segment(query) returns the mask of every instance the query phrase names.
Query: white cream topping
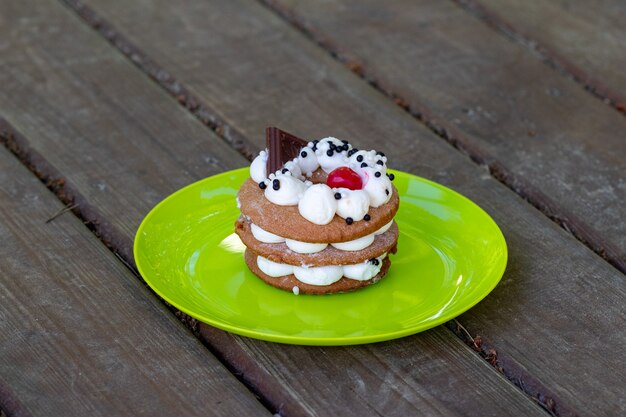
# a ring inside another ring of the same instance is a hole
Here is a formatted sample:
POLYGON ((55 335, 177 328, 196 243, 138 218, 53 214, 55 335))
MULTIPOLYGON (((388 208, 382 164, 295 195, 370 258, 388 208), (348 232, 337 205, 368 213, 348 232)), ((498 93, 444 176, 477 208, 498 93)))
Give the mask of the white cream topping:
POLYGON ((368 167, 373 168, 379 168, 384 169, 383 174, 386 173, 386 165, 387 158, 379 154, 374 150, 367 151, 363 150, 359 150, 351 155, 349 159, 349 166, 353 169, 357 171, 362 168, 362 164, 366 163, 368 167), (382 161, 384 163, 379 165, 378 161, 382 161))
POLYGON ((374 235, 379 235, 387 231, 391 226, 393 222, 393 220, 392 220, 384 226, 379 229, 375 232, 374 231, 374 235))
POLYGON ((302 181, 288 174, 282 174, 276 175, 272 174, 266 182, 265 197, 274 204, 285 206, 297 205, 302 197, 307 188, 306 184, 302 181))
POLYGON ((332 151, 330 147, 331 143, 336 146, 343 147, 343 142, 336 138, 330 137, 322 139, 318 142, 317 147, 316 154, 319 165, 326 173, 330 173, 335 169, 342 166, 347 166, 349 162, 347 155, 347 150, 336 151, 332 151))
POLYGON ((305 283, 313 285, 322 286, 329 285, 339 280, 343 275, 343 267, 339 266, 330 266, 308 267, 309 268, 294 266, 293 269, 293 273, 298 280, 305 283))
POLYGON ((301 242, 296 240, 286 239, 285 242, 288 248, 297 253, 304 254, 316 253, 322 251, 329 245, 325 243, 313 243, 301 242))
POLYGON ((348 150, 352 148, 348 143, 345 150, 343 141, 333 137, 328 137, 318 141, 316 145, 316 151, 315 151, 319 165, 326 173, 330 173, 335 169, 342 166, 347 166, 349 162, 347 155, 348 150))
POLYGON ((291 174, 293 176, 301 180, 304 180, 304 177, 302 175, 302 171, 300 166, 298 163, 298 159, 296 158, 295 160, 289 161, 284 164, 284 169, 287 169, 291 174))
POLYGON ((274 262, 260 256, 257 257, 257 263, 260 269, 266 274, 273 277, 278 277, 293 274, 300 281, 312 285, 322 286, 329 285, 339 280, 343 276, 350 279, 363 281, 371 279, 379 273, 382 267, 382 260, 386 257, 387 253, 385 253, 374 259, 357 264, 334 266, 304 267, 293 266, 274 262))
POLYGON ((273 277, 279 277, 288 275, 292 274, 294 270, 294 266, 291 265, 274 262, 266 258, 257 255, 257 264, 260 270, 267 275, 273 277))
POLYGON ((375 236, 372 232, 372 234, 350 241, 344 242, 332 243, 331 245, 336 248, 345 251, 356 251, 361 250, 371 245, 374 242, 375 236))
POLYGON ((280 243, 285 242, 285 238, 266 231, 263 229, 252 223, 251 224, 251 231, 254 237, 259 241, 265 243, 280 243))
POLYGON ((324 225, 328 224, 334 218, 337 208, 337 202, 331 189, 326 184, 314 184, 307 189, 298 203, 298 208, 302 217, 315 224, 324 225))
POLYGON ((267 177, 266 167, 268 156, 267 150, 263 150, 253 161, 250 166, 250 175, 253 180, 258 183, 264 181, 267 177))
POLYGON ((363 190, 368 193, 370 207, 378 207, 388 202, 391 197, 392 189, 391 181, 383 171, 375 168, 366 167, 360 169, 358 172, 361 176, 363 180, 363 190), (380 175, 376 176, 377 171, 380 175))
POLYGON ((386 157, 379 152, 362 150, 354 152, 351 145, 334 137, 328 137, 317 141, 309 142, 292 161, 288 161, 277 173, 266 173, 268 151, 263 149, 250 165, 250 177, 264 188, 265 197, 272 203, 283 206, 298 205, 300 215, 315 224, 322 225, 328 224, 336 214, 344 218, 350 218, 354 221, 362 220, 370 207, 379 207, 390 200, 393 188, 387 174, 386 157), (334 190, 318 188, 308 193, 311 188, 326 185, 322 184, 312 185, 310 181, 304 181, 320 166, 327 174, 340 167, 349 167, 359 174, 364 182, 362 190, 338 189, 343 194, 347 194, 338 202, 334 200, 334 190), (351 150, 353 155, 347 156, 351 150))
POLYGON ((362 190, 352 190, 345 188, 334 189, 341 194, 341 198, 337 202, 337 214, 344 219, 350 217, 355 221, 362 220, 369 209, 370 203, 368 193, 362 190))
POLYGON ((298 157, 298 163, 300 166, 302 172, 309 176, 315 171, 319 168, 319 165, 317 157, 315 153, 312 149, 312 145, 310 143, 308 146, 302 149, 298 157))
MULTIPOLYGON (((253 223, 251 223, 251 230, 255 238, 259 241, 265 243, 280 243, 285 242, 290 249, 294 252, 304 254, 319 252, 327 247, 328 243, 314 243, 302 242, 285 238, 266 231, 253 223), (322 249, 311 251, 311 248, 320 248, 322 249), (324 245, 323 249, 321 245, 324 245)), ((364 249, 373 243, 376 235, 379 235, 385 232, 391 227, 393 220, 373 233, 351 241, 344 242, 330 243, 330 245, 340 250, 349 251, 355 251, 364 249)))
POLYGON ((343 144, 342 140, 339 139, 335 137, 327 137, 318 141, 318 148, 321 146, 327 146, 326 150, 330 144, 331 143, 335 145, 336 146, 342 146, 343 144))
POLYGON ((379 262, 374 262, 371 260, 366 261, 359 264, 349 265, 343 266, 343 272, 345 277, 356 280, 363 281, 368 280, 372 278, 377 275, 382 267, 382 260, 385 258, 386 254, 385 252, 384 254, 375 259, 379 262))

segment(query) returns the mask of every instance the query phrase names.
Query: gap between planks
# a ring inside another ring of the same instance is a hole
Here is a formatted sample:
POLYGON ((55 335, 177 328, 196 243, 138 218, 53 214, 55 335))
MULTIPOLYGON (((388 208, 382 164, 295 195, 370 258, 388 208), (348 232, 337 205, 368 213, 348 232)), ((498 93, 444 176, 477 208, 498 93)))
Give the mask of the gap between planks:
MULTIPOLYGON (((430 129, 434 133, 465 155, 473 162, 488 169, 491 176, 506 186, 620 271, 626 274, 626 263, 617 256, 612 256, 603 246, 602 238, 586 228, 568 220, 569 216, 561 212, 560 208, 550 203, 541 191, 520 183, 512 172, 497 162, 489 162, 489 158, 473 148, 460 132, 453 127, 440 125, 427 109, 419 109, 409 106, 408 101, 384 86, 364 68, 362 64, 355 60, 297 17, 272 0, 258 0, 270 10, 285 20, 350 70, 430 129)), ((224 120, 215 110, 207 107, 182 84, 123 36, 108 22, 78 0, 59 0, 65 4, 152 79, 163 88, 194 116, 250 161, 259 150, 245 136, 229 125, 224 120)), ((600 87, 594 87, 584 88, 588 91, 599 91, 600 87)), ((563 73, 569 78, 579 79, 569 73, 563 73)), ((453 0, 459 2, 469 2, 473 4, 471 0, 453 0)))
POLYGON ((579 85, 586 91, 626 116, 626 97, 615 91, 574 63, 560 54, 555 50, 535 40, 528 34, 518 29, 504 18, 476 0, 451 0, 494 30, 507 38, 524 46, 540 58, 543 63, 579 85))
MULTIPOLYGON (((129 245, 119 233, 107 224, 100 221, 103 217, 80 193, 74 186, 66 181, 57 169, 52 166, 45 158, 29 146, 28 140, 0 115, 0 142, 62 202, 66 207, 51 216, 46 222, 54 221, 54 219, 68 212, 76 216, 131 272, 168 309, 239 382, 254 395, 269 412, 276 414, 277 409, 257 388, 246 381, 243 375, 204 339, 200 334, 197 320, 180 311, 168 303, 152 290, 141 277, 135 264, 132 249, 132 241, 129 245)), ((10 417, 2 413, 0 408, 0 417, 10 417)))
MULTIPOLYGON (((245 370, 246 366, 241 367, 236 363, 231 363, 225 355, 210 344, 208 337, 203 336, 197 320, 180 311, 165 301, 149 287, 138 272, 134 260, 131 245, 120 244, 126 240, 105 222, 101 222, 102 216, 97 209, 93 208, 74 186, 63 178, 61 174, 41 155, 29 146, 28 140, 0 115, 0 142, 60 200, 66 207, 52 217, 50 221, 64 213, 70 212, 82 221, 85 226, 115 255, 150 292, 172 312, 177 318, 229 372, 253 394, 267 410, 277 415, 281 405, 273 402, 247 376, 245 370)), ((557 417, 574 417, 579 415, 535 378, 518 365, 506 355, 498 355, 496 348, 479 335, 474 336, 454 318, 443 325, 501 374, 511 383, 550 415, 557 417)), ((223 330, 208 331, 210 336, 222 337, 223 330)), ((293 415, 300 415, 302 410, 296 408, 293 415)), ((1 414, 0 417, 11 417, 1 414)))
MULTIPOLYGON (((256 0, 270 10, 324 50, 332 57, 343 64, 352 72, 388 98, 439 137, 443 139, 456 150, 469 157, 472 162, 487 168, 491 176, 511 190, 594 252, 622 273, 626 274, 626 261, 620 258, 618 254, 605 247, 602 237, 583 225, 576 224, 557 204, 549 202, 544 193, 528 184, 523 184, 511 170, 473 147, 463 133, 450 124, 440 122, 427 108, 419 108, 410 105, 409 101, 383 83, 357 59, 348 52, 341 49, 321 33, 285 7, 272 0, 256 0)), ((565 73, 568 79, 576 79, 573 74, 565 73)), ((588 91, 600 91, 597 85, 592 90, 584 88, 588 91)), ((458 2, 462 2, 467 0, 452 0, 458 2)), ((599 98, 609 99, 596 94, 599 98)), ((549 59, 545 57, 544 62, 549 59)))
POLYGON ((210 128, 214 133, 247 159, 251 161, 259 151, 258 147, 253 144, 242 134, 238 130, 227 124, 219 114, 206 106, 183 85, 164 69, 154 62, 144 53, 123 36, 109 23, 98 15, 90 8, 78 0, 58 0, 76 14, 93 29, 103 37, 114 47, 129 59, 132 63, 175 98, 177 102, 191 113, 204 125, 210 128))
MULTIPOLYGON (((225 120, 196 97, 182 84, 123 36, 108 22, 78 0, 59 0, 131 61, 136 66, 165 90, 193 115, 232 147, 249 160, 260 150, 242 134, 227 124, 225 120)), ((72 212, 83 221, 88 228, 146 285, 137 272, 132 253, 132 248, 121 235, 107 225, 99 224, 102 217, 96 208, 91 207, 78 191, 65 181, 55 168, 50 165, 42 156, 28 146, 28 141, 0 117, 0 141, 66 205, 72 207, 72 212)), ((444 326, 463 341, 515 386, 553 416, 571 416, 578 415, 535 378, 527 373, 512 360, 507 360, 505 355, 498 356, 496 348, 478 335, 474 337, 454 319, 444 326)), ((501 168, 486 165, 483 158, 471 153, 455 142, 454 135, 430 122, 430 118, 411 110, 404 100, 380 87, 376 81, 367 78, 362 71, 362 67, 352 61, 346 61, 341 53, 335 52, 328 45, 313 38, 325 51, 346 64, 348 68, 426 125, 439 136, 444 138, 458 150, 468 155, 476 163, 487 166, 494 177, 510 175, 501 168)), ((257 397, 264 406, 273 412, 276 407, 253 384, 246 380, 245 375, 218 352, 200 334, 198 321, 174 308, 155 294, 227 369, 257 397)), ((309 38, 312 37, 299 24, 288 20, 309 38)))
MULTIPOLYGON (((457 150, 469 157, 472 162, 488 168, 491 175, 568 232, 620 271, 626 273, 626 265, 622 265, 619 259, 611 259, 601 247, 601 240, 590 232, 568 222, 556 207, 551 207, 540 192, 518 185, 514 174, 497 162, 488 163, 488 158, 465 144, 462 134, 452 127, 439 126, 427 109, 412 109, 406 100, 382 85, 357 61, 331 43, 320 34, 271 0, 256 0, 266 7, 319 46, 346 67, 419 121, 457 150)), ((179 103, 232 147, 249 160, 260 150, 242 134, 227 123, 215 110, 208 107, 187 88, 125 37, 111 24, 79 0, 59 0, 123 54, 142 71, 175 98, 179 103)), ((454 319, 444 325, 524 393, 530 397, 549 413, 556 416, 578 415, 555 396, 552 392, 505 355, 499 355, 495 347, 479 335, 474 337, 454 319)), ((244 380, 241 371, 236 369, 208 345, 198 333, 198 322, 169 306, 176 314, 223 364, 256 395, 261 396, 253 387, 244 380)), ((115 253, 115 247, 106 243, 115 253)), ((132 253, 128 259, 133 260, 132 253)))
POLYGON ((455 318, 443 324, 450 330, 476 352, 493 367, 553 417, 574 417, 579 415, 577 412, 570 408, 561 400, 552 393, 547 390, 544 385, 518 365, 506 355, 499 354, 496 348, 488 341, 484 339, 480 335, 472 336, 470 332, 459 322, 455 318))
POLYGON ((12 415, 17 415, 21 417, 33 417, 32 413, 17 399, 10 388, 0 381, 0 417, 12 417, 12 415))
MULTIPOLYGON (((351 71, 408 113, 457 150, 468 157, 472 162, 487 168, 492 177, 507 187, 621 272, 626 274, 626 262, 610 250, 606 250, 602 238, 586 227, 569 220, 570 216, 562 212, 561 208, 550 202, 540 190, 519 181, 515 174, 498 162, 492 160, 473 147, 460 131, 450 125, 446 126, 438 122, 428 109, 411 107, 407 100, 385 86, 358 61, 351 57, 349 53, 342 50, 297 16, 278 4, 273 0, 257 0, 263 5, 320 47, 335 59, 342 63, 351 71)), ((135 65, 164 89, 201 122, 248 160, 252 160, 259 149, 241 133, 227 123, 215 110, 208 107, 187 88, 120 33, 108 22, 79 0, 59 0, 123 54, 135 65)), ((462 2, 467 0, 452 0, 462 2)))

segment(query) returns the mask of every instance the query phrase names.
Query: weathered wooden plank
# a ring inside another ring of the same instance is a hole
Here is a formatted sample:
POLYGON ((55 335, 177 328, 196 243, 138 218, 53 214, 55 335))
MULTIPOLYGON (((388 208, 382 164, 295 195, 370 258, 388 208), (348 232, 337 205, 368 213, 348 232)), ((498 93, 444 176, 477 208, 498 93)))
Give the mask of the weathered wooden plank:
MULTIPOLYGON (((163 91, 146 87, 152 84, 148 81, 136 82, 140 77, 129 78, 127 72, 135 70, 124 57, 111 51, 107 42, 76 43, 74 48, 55 48, 55 42, 69 44, 88 35, 90 31, 85 30, 74 37, 62 28, 67 20, 80 29, 83 25, 60 5, 48 5, 51 14, 57 9, 56 15, 63 23, 48 22, 49 16, 44 13, 28 13, 27 2, 3 2, 0 24, 5 51, 2 58, 2 106, 22 115, 13 125, 20 131, 22 126, 43 131, 48 130, 49 118, 60 121, 57 130, 45 137, 49 146, 62 148, 70 146, 77 150, 83 143, 92 145, 91 152, 74 152, 60 167, 80 174, 72 181, 76 186, 93 190, 92 207, 106 207, 106 202, 117 201, 109 207, 106 219, 111 229, 120 229, 126 235, 133 236, 141 219, 128 208, 133 206, 145 214, 163 197, 155 195, 154 189, 167 182, 169 193, 186 185, 190 177, 198 178, 241 166, 243 158, 232 160, 233 150, 184 111, 171 112, 177 108, 163 91), (23 87, 27 83, 51 93, 44 97, 25 93, 23 87), (122 151, 130 164, 114 169, 108 161, 115 160, 122 151), (147 146, 153 147, 154 160, 147 159, 144 154, 147 146), (89 166, 102 163, 103 170, 95 174, 89 166), (150 113, 151 119, 135 119, 141 113, 150 113), (46 50, 41 40, 46 36, 51 48, 46 50), (23 17, 27 19, 17 26, 11 23, 23 17), (137 190, 134 194, 123 194, 126 188, 137 190), (29 65, 27 72, 20 72, 23 65, 29 65), (76 142, 68 143, 69 138, 76 142)), ((132 258, 132 247, 126 246, 117 248, 128 258, 132 258)))
MULTIPOLYGON (((242 364, 241 355, 252 356, 257 364, 261 365, 260 370, 251 370, 247 377, 258 382, 265 376, 260 372, 268 372, 275 377, 279 385, 288 389, 295 399, 315 387, 316 395, 307 396, 304 405, 314 415, 369 416, 451 415, 455 416, 492 415, 516 415, 530 412, 534 415, 546 415, 545 411, 534 409, 508 393, 483 369, 470 362, 456 348, 459 339, 450 332, 444 332, 439 328, 417 335, 393 341, 359 346, 318 348, 305 346, 280 345, 236 337, 203 325, 200 330, 206 338, 214 341, 232 362, 242 364), (454 378, 450 376, 451 364, 455 372, 454 378), (468 395, 457 395, 469 388, 468 395), (499 401, 505 402, 496 407, 499 401)), ((488 363, 482 362, 486 368, 491 367, 488 363)))
MULTIPOLYGON (((263 142, 261 133, 267 124, 277 124, 308 138, 332 134, 374 147, 385 141, 386 152, 396 167, 435 179, 455 188, 484 206, 502 226, 510 247, 510 267, 503 281, 489 297, 462 319, 474 336, 479 329, 483 347, 495 346, 497 355, 488 349, 483 350, 508 376, 563 416, 568 402, 583 411, 591 406, 598 415, 615 415, 626 409, 623 399, 626 395, 619 369, 624 367, 624 334, 613 331, 620 327, 625 315, 620 300, 625 294, 625 283, 622 275, 482 170, 445 144, 413 119, 274 16, 255 3, 242 1, 222 2, 188 1, 175 7, 166 1, 148 0, 130 5, 120 1, 101 1, 91 0, 90 4, 154 61, 161 65, 209 108, 215 107, 226 120, 261 147, 263 142), (603 350, 587 350, 582 340, 594 341, 594 346, 603 346, 603 350), (598 385, 604 388, 595 395, 598 385), (528 372, 537 377, 534 382, 528 372)), ((260 355, 257 343, 239 338, 241 349, 254 357, 260 355)), ((214 343, 225 354, 233 348, 232 343, 214 343)), ((117 43, 124 39, 107 30, 107 35, 117 43)))
MULTIPOLYGON (((39 1, 36 8, 26 2, 1 11, 7 18, 0 31, 8 46, 0 81, 8 87, 0 92, 0 114, 25 133, 6 142, 49 181, 63 176, 65 182, 56 190, 59 196, 79 204, 78 210, 99 233, 110 237, 109 244, 131 263, 132 255, 128 249, 136 228, 151 206, 177 188, 214 172, 248 162, 218 139, 121 56, 61 5, 39 1)), ((372 347, 377 354, 363 353, 358 357, 330 348, 289 348, 234 336, 206 328, 206 341, 246 379, 263 399, 283 415, 376 415, 381 410, 389 410, 390 415, 404 415, 417 409, 431 415, 501 415, 510 412, 522 415, 544 415, 543 411, 530 399, 506 380, 446 329, 442 327, 401 343, 372 347), (368 386, 385 387, 377 396, 381 404, 363 404, 360 381, 367 381, 368 386), (328 373, 322 376, 311 358, 325 357, 328 373), (366 368, 370 362, 379 369, 390 369, 378 375, 366 368), (376 361, 379 354, 387 361, 404 358, 395 364, 376 361), (343 395, 332 394, 335 401, 326 401, 335 386, 343 395), (434 360, 423 363, 419 358, 426 354, 434 360), (436 357, 435 351, 445 348, 447 354, 436 357), (390 410, 390 397, 395 400, 395 410, 390 410), (300 381, 291 381, 289 377, 297 373, 300 381), (407 371, 397 368, 398 363, 408 367, 407 371), (411 366, 420 363, 419 370, 410 370, 411 366)))
POLYGON ((626 235, 620 220, 626 217, 626 189, 624 180, 626 144, 620 132, 626 130, 626 119, 559 73, 546 66, 522 45, 514 43, 500 35, 453 2, 403 1, 382 4, 374 0, 355 2, 340 0, 325 2, 321 5, 299 0, 278 0, 270 2, 293 21, 310 29, 309 33, 345 59, 379 87, 465 150, 476 159, 489 166, 496 176, 566 228, 626 273, 626 235))
POLYGON ((52 215, 64 207, 61 202, 5 148, 0 146, 0 327, 0 385, 8 386, 10 393, 0 391, 0 405, 10 415, 55 416, 88 416, 178 414, 189 415, 271 415, 246 388, 203 347, 93 234, 71 213, 46 222, 52 215))
POLYGON ((626 35, 626 4, 618 0, 606 0, 592 2, 577 0, 568 0, 559 2, 498 0, 482 0, 478 2, 470 0, 461 1, 490 24, 522 41, 541 53, 548 59, 575 77, 589 89, 613 101, 613 105, 626 114, 626 35))

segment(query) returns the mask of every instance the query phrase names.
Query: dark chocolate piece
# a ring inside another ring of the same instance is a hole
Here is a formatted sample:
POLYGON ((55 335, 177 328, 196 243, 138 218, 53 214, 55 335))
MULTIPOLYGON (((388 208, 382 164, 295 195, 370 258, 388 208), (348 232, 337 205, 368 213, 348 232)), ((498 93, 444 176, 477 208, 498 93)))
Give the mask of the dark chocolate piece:
POLYGON ((287 132, 281 130, 275 127, 268 127, 266 130, 266 146, 268 150, 267 171, 268 175, 281 169, 285 163, 293 159, 298 155, 302 148, 306 146, 308 142, 287 132))

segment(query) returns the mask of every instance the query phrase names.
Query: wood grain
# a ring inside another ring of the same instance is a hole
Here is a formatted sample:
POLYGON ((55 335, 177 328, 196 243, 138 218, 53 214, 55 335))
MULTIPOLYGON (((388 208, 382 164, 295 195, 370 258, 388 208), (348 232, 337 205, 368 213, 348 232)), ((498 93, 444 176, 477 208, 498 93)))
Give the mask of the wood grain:
POLYGON ((402 1, 382 4, 374 0, 354 3, 342 0, 325 2, 321 5, 299 0, 278 0, 270 2, 293 21, 308 29, 308 33, 346 61, 398 102, 482 163, 489 166, 494 175, 626 273, 626 237, 620 220, 626 217, 625 161, 626 145, 620 132, 626 130, 626 119, 569 80, 545 65, 523 46, 510 41, 452 2, 402 1))
MULTIPOLYGON (((21 114, 20 118, 11 122, 18 131, 35 130, 45 133, 46 146, 61 150, 69 147, 75 150, 66 161, 54 166, 59 170, 75 171, 77 175, 72 182, 79 188, 92 190, 91 205, 108 209, 105 217, 96 211, 88 220, 105 222, 103 229, 119 230, 127 236, 133 236, 142 218, 129 207, 145 213, 163 198, 153 192, 155 188, 166 187, 170 193, 186 185, 189 178, 198 178, 238 167, 246 161, 242 158, 232 159, 232 149, 191 115, 181 109, 160 89, 150 88, 153 84, 139 74, 129 78, 128 73, 134 73, 133 67, 121 54, 111 53, 110 46, 91 35, 92 42, 74 42, 73 34, 63 30, 63 24, 69 21, 80 30, 78 40, 92 33, 60 5, 49 4, 45 7, 56 20, 44 13, 27 14, 27 3, 8 2, 3 5, 0 23, 5 47, 14 49, 2 56, 3 69, 0 75, 4 115, 21 114), (119 158, 118 153, 124 154, 128 164, 115 166, 112 162, 119 158), (29 84, 45 97, 24 91, 23 86, 29 84), (25 15, 28 20, 14 28, 10 23, 25 15), (136 120, 137 114, 149 113, 152 118, 136 120), (50 120, 58 120, 58 129, 49 129, 50 120), (146 156, 146 149, 151 149, 153 160, 146 156), (125 195, 126 189, 134 189, 137 193, 125 195), (42 41, 44 37, 51 48, 47 50, 42 41), (24 64, 28 65, 28 72, 20 70, 24 64)), ((132 259, 132 247, 117 247, 128 259, 132 259)))
POLYGON ((46 224, 47 219, 64 207, 55 196, 2 146, 0 150, 0 237, 0 313, 0 385, 7 386, 10 393, 0 389, 0 404, 10 416, 26 415, 39 416, 55 415, 88 416, 177 414, 190 415, 271 415, 246 388, 238 381, 185 329, 81 222, 69 212, 46 224))
POLYGON ((490 365, 485 362, 477 365, 456 348, 459 339, 451 333, 438 328, 416 335, 392 341, 366 345, 342 347, 315 347, 276 344, 238 337, 201 325, 201 333, 223 350, 225 358, 246 370, 245 374, 252 384, 262 384, 270 392, 278 387, 287 392, 289 401, 278 408, 281 415, 293 415, 290 401, 299 401, 310 415, 377 416, 445 415, 460 416, 540 415, 546 416, 546 411, 531 407, 507 390, 487 371, 490 365), (249 369, 246 358, 251 356, 255 366, 249 369), (275 386, 265 384, 270 374, 275 386))
POLYGON ((626 35, 626 4, 618 0, 609 0, 597 1, 592 4, 581 0, 569 0, 557 2, 497 0, 463 1, 467 6, 490 24, 518 39, 579 80, 587 88, 599 95, 610 99, 616 108, 626 114, 626 35))
MULTIPOLYGON (((162 66, 180 82, 259 146, 263 143, 262 131, 266 125, 277 125, 302 137, 317 138, 331 134, 370 147, 383 147, 395 167, 427 177, 453 187, 483 206, 502 227, 510 248, 510 266, 502 282, 490 296, 461 319, 473 336, 481 336, 482 345, 497 349, 482 351, 515 382, 547 407, 562 415, 573 414, 568 404, 579 410, 592 408, 597 415, 616 415, 626 410, 626 394, 619 369, 626 367, 624 355, 625 335, 614 330, 621 327, 625 316, 621 301, 626 291, 625 277, 600 258, 465 157, 456 152, 365 82, 355 76, 279 18, 254 2, 239 1, 225 2, 188 1, 175 7, 165 1, 147 0, 131 5, 121 1, 93 1, 88 2, 105 21, 111 22, 129 41, 162 66), (589 342, 597 349, 586 349, 589 342)), ((257 342, 242 340, 244 353, 256 357, 260 354, 257 342)), ((233 348, 231 342, 213 342, 224 356, 233 348)))
MULTIPOLYGON (((246 164, 246 160, 220 140, 66 9, 56 3, 38 2, 36 7, 26 1, 10 5, 2 4, 0 34, 8 46, 0 81, 8 87, 0 92, 0 112, 7 120, 2 129, 6 144, 55 190, 59 197, 79 204, 76 212, 128 262, 132 262, 131 244, 136 227, 152 206, 177 188, 218 171, 246 164), (17 126, 23 135, 12 132, 17 126)), ((415 337, 420 343, 375 345, 373 350, 386 349, 386 361, 404 355, 407 368, 419 363, 419 370, 398 370, 381 374, 368 370, 369 365, 381 370, 390 365, 365 352, 358 361, 350 355, 338 355, 336 349, 308 348, 288 350, 283 346, 233 336, 212 328, 205 340, 269 406, 285 416, 314 415, 374 415, 395 405, 398 416, 405 410, 419 409, 429 415, 500 415, 510 412, 522 415, 545 415, 540 407, 511 384, 444 327, 415 337), (357 381, 367 381, 367 387, 380 388, 380 404, 362 404, 365 392, 357 381), (324 358, 326 373, 321 375, 310 358, 324 358), (435 351, 444 347, 447 353, 436 359, 435 351), (418 362, 427 351, 433 361, 418 362), (289 376, 298 374, 300 381, 290 381, 289 376), (334 402, 326 400, 329 392, 333 393, 334 402), (351 373, 331 372, 346 369, 351 373)), ((89 271, 102 260, 95 255, 81 258, 89 271)), ((224 390, 222 402, 235 403, 239 399, 224 390)), ((221 412, 225 415, 256 415, 252 412, 221 412)), ((84 349, 87 355, 100 346, 97 342, 84 349)), ((186 389, 195 382, 185 380, 180 389, 186 389)), ((130 287, 128 297, 140 297, 130 287)), ((170 380, 164 379, 154 385, 168 385, 170 380)), ((169 322, 172 318, 163 312, 163 320, 169 322)))

